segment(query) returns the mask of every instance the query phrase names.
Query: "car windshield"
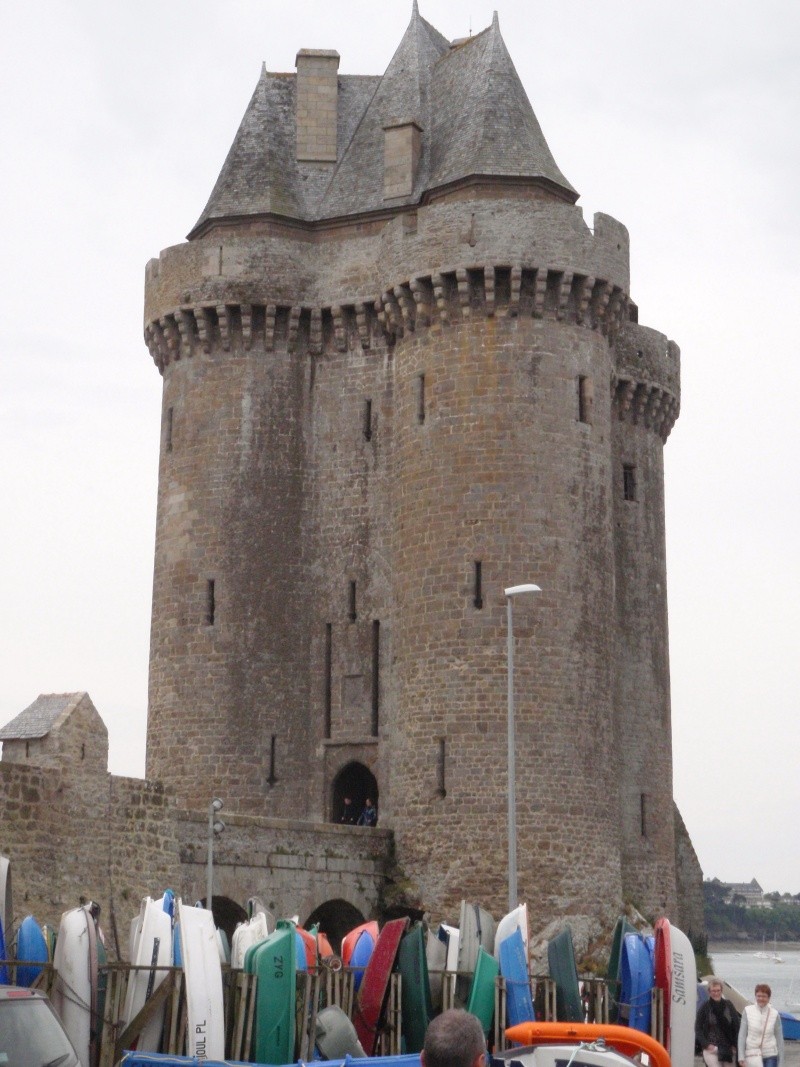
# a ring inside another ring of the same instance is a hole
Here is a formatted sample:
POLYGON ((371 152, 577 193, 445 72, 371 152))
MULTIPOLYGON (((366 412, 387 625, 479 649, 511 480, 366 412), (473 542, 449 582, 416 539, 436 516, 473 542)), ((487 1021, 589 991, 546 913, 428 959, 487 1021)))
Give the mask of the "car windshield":
POLYGON ((45 1000, 32 997, 0 999, 0 1067, 78 1067, 78 1059, 58 1020, 45 1000))

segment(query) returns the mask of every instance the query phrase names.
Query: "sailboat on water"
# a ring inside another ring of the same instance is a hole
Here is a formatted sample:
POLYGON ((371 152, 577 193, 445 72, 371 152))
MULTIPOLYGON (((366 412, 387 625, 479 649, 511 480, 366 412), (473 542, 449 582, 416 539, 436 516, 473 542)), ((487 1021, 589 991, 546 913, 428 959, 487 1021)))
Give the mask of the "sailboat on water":
POLYGON ((774 935, 773 942, 773 951, 770 957, 773 962, 782 964, 784 961, 782 957, 777 953, 776 935, 774 935))
POLYGON ((769 960, 775 963, 783 963, 784 961, 777 951, 777 939, 775 934, 773 938, 773 948, 772 952, 767 952, 765 945, 765 937, 762 937, 762 950, 754 953, 754 958, 769 960))

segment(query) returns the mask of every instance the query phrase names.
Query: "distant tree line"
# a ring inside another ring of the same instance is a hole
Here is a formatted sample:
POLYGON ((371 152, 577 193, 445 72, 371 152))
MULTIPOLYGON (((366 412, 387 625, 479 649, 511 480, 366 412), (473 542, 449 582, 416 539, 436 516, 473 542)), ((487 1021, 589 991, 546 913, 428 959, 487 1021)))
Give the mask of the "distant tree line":
POLYGON ((730 901, 726 900, 728 893, 726 885, 715 879, 704 881, 704 909, 707 933, 711 940, 737 939, 745 937, 756 940, 800 941, 800 895, 770 893, 764 894, 764 901, 770 906, 747 906, 743 897, 736 895, 730 901))

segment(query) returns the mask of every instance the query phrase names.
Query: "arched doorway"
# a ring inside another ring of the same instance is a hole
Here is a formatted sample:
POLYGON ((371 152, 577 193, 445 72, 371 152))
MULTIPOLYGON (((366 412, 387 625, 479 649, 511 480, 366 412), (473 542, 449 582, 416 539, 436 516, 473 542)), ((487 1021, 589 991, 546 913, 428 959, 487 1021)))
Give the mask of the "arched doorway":
POLYGON ((330 817, 333 822, 355 821, 363 810, 366 799, 371 799, 379 811, 379 793, 376 779, 370 770, 360 762, 351 761, 338 772, 332 784, 330 817), (354 815, 350 819, 342 817, 345 810, 345 798, 349 798, 354 815))
MULTIPOLYGON (((212 911, 215 925, 224 931, 227 936, 229 945, 231 944, 235 928, 239 923, 247 921, 247 913, 241 906, 227 897, 215 895, 212 898, 212 911)), ((203 906, 208 907, 204 897, 202 901, 203 906)))
POLYGON ((326 902, 319 906, 308 916, 305 925, 307 929, 317 923, 321 932, 326 934, 335 953, 339 954, 343 937, 347 933, 364 922, 365 918, 359 909, 343 899, 335 899, 326 902))

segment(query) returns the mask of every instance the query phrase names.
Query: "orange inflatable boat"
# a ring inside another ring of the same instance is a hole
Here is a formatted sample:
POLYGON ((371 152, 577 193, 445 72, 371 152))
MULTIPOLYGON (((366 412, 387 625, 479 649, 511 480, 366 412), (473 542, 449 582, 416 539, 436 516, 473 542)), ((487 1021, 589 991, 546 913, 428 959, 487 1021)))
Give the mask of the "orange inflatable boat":
POLYGON ((641 1052, 647 1053, 655 1067, 671 1067, 671 1059, 665 1048, 648 1034, 628 1027, 609 1024, 590 1023, 526 1022, 507 1028, 505 1032, 508 1039, 522 1045, 566 1044, 580 1042, 590 1042, 602 1038, 610 1046, 628 1056, 634 1056, 641 1052))

